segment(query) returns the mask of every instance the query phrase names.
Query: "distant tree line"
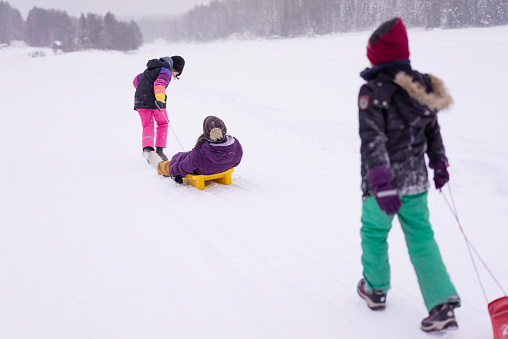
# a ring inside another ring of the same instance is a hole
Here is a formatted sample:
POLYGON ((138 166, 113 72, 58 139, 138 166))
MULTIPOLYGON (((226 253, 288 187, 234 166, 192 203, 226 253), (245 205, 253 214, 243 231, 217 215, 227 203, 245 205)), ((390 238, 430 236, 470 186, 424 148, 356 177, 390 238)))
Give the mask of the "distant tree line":
POLYGON ((203 41, 226 38, 231 36, 250 37, 294 37, 306 35, 318 35, 356 31, 371 30, 384 21, 396 16, 401 16, 408 27, 435 28, 455 28, 503 25, 508 24, 508 0, 307 0, 213 0, 210 4, 197 6, 185 14, 167 22, 167 40, 199 40, 203 41))
POLYGON ((6 2, 0 1, 0 44, 7 44, 14 40, 24 40, 29 46, 40 47, 52 47, 60 49, 66 52, 85 49, 101 49, 126 51, 136 49, 144 42, 140 29, 134 21, 126 22, 118 21, 112 13, 108 13, 104 16, 90 13, 86 15, 82 14, 80 18, 71 17, 66 12, 52 9, 44 9, 35 7, 28 13, 26 21, 22 19, 19 10, 13 8, 6 2))

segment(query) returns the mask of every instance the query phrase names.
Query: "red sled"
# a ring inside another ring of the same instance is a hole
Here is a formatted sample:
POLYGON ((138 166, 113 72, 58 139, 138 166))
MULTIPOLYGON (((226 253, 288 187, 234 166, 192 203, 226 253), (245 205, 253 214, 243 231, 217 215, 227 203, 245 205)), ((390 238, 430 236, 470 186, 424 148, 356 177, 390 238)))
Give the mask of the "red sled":
POLYGON ((508 339, 508 296, 504 296, 489 303, 488 308, 492 323, 493 327, 494 335, 494 339, 508 339))

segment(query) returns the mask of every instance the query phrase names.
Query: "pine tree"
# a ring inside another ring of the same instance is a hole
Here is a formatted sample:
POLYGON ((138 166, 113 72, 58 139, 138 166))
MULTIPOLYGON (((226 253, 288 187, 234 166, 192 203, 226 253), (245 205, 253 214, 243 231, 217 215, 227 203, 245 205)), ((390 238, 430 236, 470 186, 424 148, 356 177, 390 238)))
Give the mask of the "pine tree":
POLYGON ((65 11, 49 10, 34 7, 28 14, 26 24, 26 29, 25 40, 30 46, 43 47, 47 47, 54 46, 55 44, 59 45, 62 50, 67 51, 71 51, 75 49, 76 33, 76 28, 68 15, 65 11))
POLYGON ((14 40, 23 40, 24 36, 24 22, 19 11, 19 10, 13 8, 6 2, 0 1, 0 43, 9 43, 14 40))
POLYGON ((87 47, 92 48, 101 48, 100 43, 101 41, 101 37, 103 33, 103 20, 101 16, 93 13, 88 13, 86 17, 86 30, 87 28, 86 34, 88 41, 87 47))
POLYGON ((84 15, 85 14, 81 14, 79 21, 79 25, 77 39, 77 45, 81 48, 87 48, 89 45, 89 35, 88 37, 89 31, 87 21, 84 15))

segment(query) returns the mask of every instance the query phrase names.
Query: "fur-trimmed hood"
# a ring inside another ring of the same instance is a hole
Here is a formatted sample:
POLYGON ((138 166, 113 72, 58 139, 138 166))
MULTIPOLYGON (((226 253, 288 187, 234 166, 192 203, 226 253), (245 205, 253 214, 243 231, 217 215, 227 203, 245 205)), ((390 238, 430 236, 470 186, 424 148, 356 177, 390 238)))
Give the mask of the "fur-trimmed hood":
POLYGON ((424 86, 410 75, 401 70, 396 75, 393 82, 398 85, 408 92, 408 95, 420 103, 420 104, 428 106, 432 111, 440 111, 449 108, 453 103, 453 99, 448 92, 442 80, 430 74, 427 75, 431 83, 432 91, 428 92, 424 86))

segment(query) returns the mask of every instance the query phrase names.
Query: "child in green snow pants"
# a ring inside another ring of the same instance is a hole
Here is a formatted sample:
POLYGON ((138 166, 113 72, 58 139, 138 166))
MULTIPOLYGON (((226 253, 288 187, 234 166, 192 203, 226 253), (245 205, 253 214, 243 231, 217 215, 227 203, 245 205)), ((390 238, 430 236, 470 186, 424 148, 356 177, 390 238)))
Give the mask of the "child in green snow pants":
MULTIPOLYGON (((429 213, 427 203, 427 192, 414 195, 401 196, 402 205, 397 214, 404 233, 411 261, 415 269, 422 294, 428 311, 432 310, 435 306, 449 302, 448 297, 458 296, 451 281, 441 257, 429 219, 429 213)), ((381 210, 374 197, 369 196, 364 199, 361 219, 362 223, 361 234, 363 255, 362 253, 363 275, 369 290, 378 289, 386 293, 390 288, 390 267, 388 259, 388 250, 387 237, 392 225, 393 215, 388 215, 381 210)))

